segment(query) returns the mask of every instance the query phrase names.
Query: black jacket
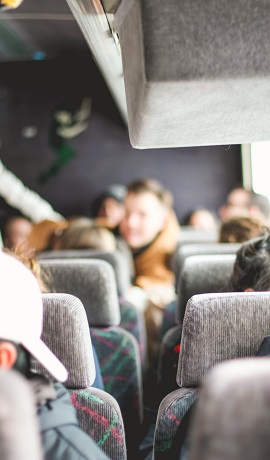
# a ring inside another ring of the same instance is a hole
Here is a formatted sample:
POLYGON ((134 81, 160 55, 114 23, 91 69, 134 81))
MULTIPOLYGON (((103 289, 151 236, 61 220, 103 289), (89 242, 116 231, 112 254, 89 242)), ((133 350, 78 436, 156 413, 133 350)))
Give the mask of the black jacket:
POLYGON ((75 409, 72 405, 69 394, 62 384, 55 382, 53 384, 56 391, 56 398, 49 400, 38 407, 38 414, 44 454, 44 460, 109 460, 106 455, 95 443, 92 438, 82 431, 79 426, 75 409))

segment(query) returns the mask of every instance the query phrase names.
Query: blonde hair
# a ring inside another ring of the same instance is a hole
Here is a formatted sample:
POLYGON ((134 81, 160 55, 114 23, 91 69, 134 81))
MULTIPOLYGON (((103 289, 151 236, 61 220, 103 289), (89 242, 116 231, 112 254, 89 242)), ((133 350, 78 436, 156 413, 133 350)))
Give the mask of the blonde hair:
POLYGON ((98 249, 103 250, 112 251, 116 249, 116 241, 114 236, 112 232, 106 228, 87 222, 79 222, 73 221, 69 226, 61 235, 58 240, 58 249, 62 250, 67 249, 98 249))

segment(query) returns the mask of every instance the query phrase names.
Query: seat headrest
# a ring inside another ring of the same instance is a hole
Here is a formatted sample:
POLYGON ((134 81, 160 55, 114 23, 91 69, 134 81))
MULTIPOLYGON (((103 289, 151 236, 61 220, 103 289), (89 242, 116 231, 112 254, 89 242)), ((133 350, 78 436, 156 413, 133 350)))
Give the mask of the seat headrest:
POLYGON ((120 309, 117 292, 115 274, 111 265, 107 262, 103 260, 91 259, 62 259, 42 260, 41 258, 40 263, 42 270, 46 273, 48 280, 49 288, 51 292, 66 293, 76 296, 81 300, 86 311, 87 318, 90 326, 94 327, 103 327, 116 326, 120 324, 120 309))
POLYGON ((182 387, 196 387, 200 385, 206 373, 214 366, 220 362, 237 358, 255 356, 264 337, 270 333, 270 292, 247 292, 241 293, 203 294, 194 296, 188 301, 183 325, 177 375, 177 383, 182 387))
POLYGON ((117 287, 117 289, 119 296, 124 296, 128 290, 130 283, 129 269, 127 261, 124 256, 120 251, 105 251, 90 249, 83 249, 81 250, 78 249, 74 250, 61 250, 47 251, 40 253, 38 257, 41 259, 75 259, 83 259, 87 258, 105 260, 111 264, 115 272, 117 287))
POLYGON ((269 358, 260 359, 255 358, 251 359, 238 359, 217 365, 209 374, 204 381, 194 413, 190 428, 189 455, 189 460, 228 460, 267 459, 270 455, 270 439, 269 435, 270 413, 268 409, 270 398, 270 373, 269 358))
POLYGON ((228 283, 232 272, 235 259, 235 254, 215 254, 211 255, 205 254, 204 255, 192 256, 188 257, 185 261, 179 278, 177 290, 178 294, 176 314, 176 321, 182 323, 185 313, 187 301, 193 296, 197 294, 210 293, 224 292, 228 291, 228 283))
MULTIPOLYGON (((85 310, 80 300, 76 297, 72 295, 59 293, 59 294, 42 294, 44 310, 42 339, 64 365, 68 371, 68 378, 64 385, 68 388, 75 389, 79 388, 81 389, 92 385, 95 379, 96 373, 89 327, 85 310)), ((38 363, 34 362, 34 369, 43 374, 49 376, 48 372, 38 363)))
POLYGON ((173 259, 173 267, 175 275, 176 284, 178 280, 185 261, 188 257, 196 255, 229 254, 235 254, 240 247, 242 243, 195 243, 191 244, 183 244, 178 246, 175 252, 173 259))

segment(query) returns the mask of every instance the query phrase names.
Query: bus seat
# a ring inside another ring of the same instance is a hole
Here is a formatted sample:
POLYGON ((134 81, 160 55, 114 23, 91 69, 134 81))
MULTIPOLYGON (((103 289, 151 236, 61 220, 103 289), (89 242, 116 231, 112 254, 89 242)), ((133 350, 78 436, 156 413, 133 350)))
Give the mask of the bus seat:
POLYGON ((40 260, 41 267, 50 278, 50 284, 54 291, 71 294, 79 298, 83 303, 86 313, 91 333, 92 340, 96 350, 100 365, 105 390, 115 398, 119 404, 124 420, 127 446, 135 451, 137 438, 143 418, 143 404, 142 369, 139 346, 138 342, 134 336, 120 326, 120 309, 113 269, 109 263, 103 260, 83 259, 47 260, 40 260))
POLYGON ((264 337, 269 334, 270 326, 270 292, 251 292, 249 293, 215 293, 194 295, 188 302, 182 330, 182 335, 176 380, 180 388, 167 395, 162 401, 159 407, 155 431, 153 460, 159 460, 168 458, 168 453, 181 420, 184 414, 196 398, 197 392, 206 374, 216 365, 221 362, 234 359, 255 356, 264 337))
POLYGON ((117 326, 120 324, 120 311, 114 272, 110 264, 104 260, 88 259, 40 259, 40 263, 42 270, 45 275, 47 284, 51 292, 66 293, 73 295, 79 298, 84 306, 90 326, 102 327, 117 326))
MULTIPOLYGON (((102 258, 105 253, 101 252, 101 259, 84 258, 88 250, 84 251, 76 251, 77 254, 83 254, 82 258, 68 258, 71 251, 63 251, 52 251, 45 253, 45 258, 40 258, 39 261, 43 271, 48 279, 47 283, 50 285, 50 279, 53 278, 53 282, 52 289, 57 292, 67 292, 80 298, 87 310, 90 305, 88 314, 89 326, 102 326, 107 327, 120 325, 134 336, 138 342, 139 346, 141 361, 143 369, 147 367, 147 342, 144 318, 142 313, 134 305, 127 301, 122 297, 118 298, 115 289, 115 275, 109 263, 102 258), (49 256, 55 252, 60 255, 64 254, 63 258, 56 259, 49 256)), ((72 250, 72 255, 76 252, 72 250)))
POLYGON ((131 282, 129 272, 129 268, 126 259, 120 251, 104 251, 92 249, 78 249, 74 250, 55 250, 45 251, 39 254, 38 253, 38 258, 43 260, 46 259, 85 259, 99 259, 104 260, 110 263, 114 270, 116 279, 118 294, 120 296, 125 296, 131 282))
MULTIPOLYGON (((106 392, 91 386, 95 378, 95 367, 88 323, 84 307, 77 297, 67 294, 43 294, 44 315, 43 322, 43 333, 42 338, 47 345, 63 363, 69 372, 68 380, 64 384, 70 390, 72 402, 77 411, 79 423, 82 429, 89 434, 107 455, 114 460, 122 459, 126 460, 126 447, 124 425, 120 408, 116 400, 106 392)), ((48 376, 47 371, 38 363, 34 361, 32 369, 48 376)))
POLYGON ((178 287, 177 283, 186 258, 192 256, 196 255, 213 254, 235 254, 240 247, 242 243, 220 243, 210 242, 202 243, 198 242, 200 243, 178 245, 173 257, 173 269, 175 274, 176 286, 176 292, 178 287))
POLYGON ((235 259, 235 254, 204 254, 202 255, 190 256, 185 260, 178 283, 178 293, 176 313, 176 322, 182 324, 185 313, 186 303, 194 294, 213 293, 224 292, 228 291, 228 284, 235 259))
MULTIPOLYGON (((210 255, 235 254, 241 245, 240 243, 196 243, 192 244, 184 244, 178 247, 173 256, 173 270, 175 274, 175 282, 176 292, 178 295, 178 289, 185 291, 186 287, 185 286, 186 278, 190 273, 184 275, 183 279, 179 280, 183 268, 185 264, 186 259, 192 256, 199 255, 210 255), (180 286, 183 282, 183 287, 180 286)), ((178 318, 176 314, 178 302, 176 298, 164 311, 162 330, 162 338, 166 332, 178 322, 178 318)), ((200 292, 194 292, 190 295, 188 293, 183 301, 183 306, 178 308, 185 308, 187 297, 200 292)), ((215 292, 209 290, 206 292, 215 292)), ((220 290, 220 286, 218 286, 218 290, 220 290)), ((211 280, 213 278, 211 274, 211 280)))
POLYGON ((228 283, 235 258, 235 254, 203 254, 199 255, 191 255, 184 260, 178 284, 178 295, 176 301, 171 306, 171 316, 164 315, 163 334, 158 358, 160 379, 163 381, 162 376, 167 374, 167 385, 170 390, 176 388, 175 375, 171 368, 172 366, 176 370, 178 356, 175 350, 181 340, 182 326, 187 303, 190 298, 196 294, 224 292, 228 291, 228 283))
POLYGON ((269 435, 270 413, 268 409, 270 397, 270 375, 269 358, 260 359, 254 358, 238 359, 217 365, 208 375, 203 384, 189 429, 189 460, 196 460, 224 460, 229 458, 233 460, 266 459, 270 457, 270 439, 269 435))

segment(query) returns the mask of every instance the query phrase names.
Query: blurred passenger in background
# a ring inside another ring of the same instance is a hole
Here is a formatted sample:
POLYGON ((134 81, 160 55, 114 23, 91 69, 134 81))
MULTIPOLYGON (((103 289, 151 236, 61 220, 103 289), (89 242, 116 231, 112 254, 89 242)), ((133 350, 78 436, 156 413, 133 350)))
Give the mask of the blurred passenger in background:
POLYGON ((233 217, 238 216, 248 215, 249 214, 248 210, 250 198, 250 192, 243 187, 239 186, 232 189, 228 194, 226 198, 226 202, 220 207, 218 213, 220 218, 223 222, 233 217))
POLYGON ((32 230, 33 223, 27 219, 21 216, 14 216, 9 218, 6 222, 3 227, 2 232, 3 244, 5 248, 14 249, 21 245, 25 244, 32 230))
POLYGON ((270 221, 270 204, 268 198, 265 196, 239 187, 232 190, 228 195, 225 204, 219 209, 219 213, 220 219, 224 222, 233 217, 248 216, 258 218, 264 220, 265 225, 269 225, 270 221))
POLYGON ((214 212, 206 208, 202 207, 198 207, 192 211, 183 219, 182 224, 183 225, 191 226, 192 227, 199 230, 213 230, 217 229, 218 225, 218 219, 214 212))
POLYGON ((258 218, 248 217, 243 216, 241 217, 235 217, 223 222, 220 228, 219 237, 219 243, 241 243, 246 241, 250 239, 261 235, 265 232, 266 228, 264 220, 258 218))
POLYGON ((121 221, 124 216, 124 200, 127 190, 125 186, 120 184, 112 184, 107 188, 93 201, 92 206, 92 218, 106 218, 107 222, 107 226, 112 230, 115 235, 119 235, 119 225, 121 221))
POLYGON ((174 275, 171 269, 171 257, 174 252, 180 236, 180 226, 173 210, 173 196, 161 183, 153 179, 141 179, 129 184, 125 202, 125 215, 120 225, 120 233, 131 249, 133 255, 135 270, 134 285, 143 289, 145 297, 145 315, 148 338, 150 364, 154 365, 159 345, 159 331, 165 305, 175 298, 174 285, 174 275))
POLYGON ((52 249, 62 250, 73 249, 98 249, 106 251, 112 251, 116 249, 116 240, 112 232, 106 228, 98 226, 93 223, 88 219, 75 219, 70 222, 69 226, 60 233, 54 240, 52 245, 52 249))

